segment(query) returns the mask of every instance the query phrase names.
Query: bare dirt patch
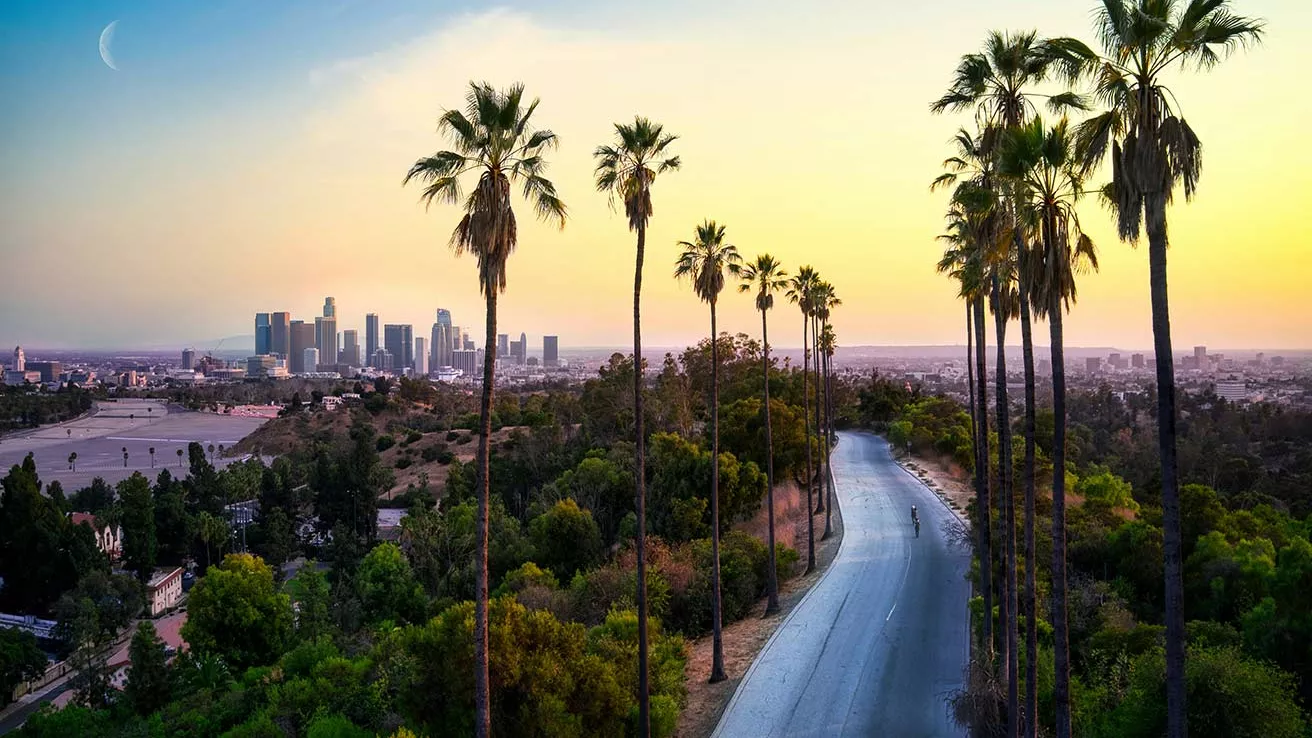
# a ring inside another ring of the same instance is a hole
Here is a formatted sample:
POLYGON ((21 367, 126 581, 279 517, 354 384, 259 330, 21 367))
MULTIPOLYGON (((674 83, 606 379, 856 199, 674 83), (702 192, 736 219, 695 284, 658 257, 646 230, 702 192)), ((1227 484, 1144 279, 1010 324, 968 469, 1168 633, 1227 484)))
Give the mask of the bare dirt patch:
MULTIPOLYGON (((712 659, 712 639, 709 635, 689 642, 686 668, 687 702, 680 716, 676 733, 681 738, 701 738, 712 733, 732 696, 756 657, 777 628, 824 573, 836 554, 842 537, 841 509, 836 506, 832 516, 833 534, 828 540, 820 540, 824 530, 824 515, 814 515, 817 567, 811 574, 795 577, 780 585, 780 612, 763 618, 766 602, 764 598, 759 601, 751 616, 723 627, 725 667, 730 679, 716 684, 708 683, 712 659)), ((775 492, 776 540, 797 549, 801 556, 797 565, 799 572, 805 568, 807 536, 804 493, 794 484, 777 485, 775 492)), ((765 539, 767 511, 763 508, 754 518, 736 527, 765 539)))

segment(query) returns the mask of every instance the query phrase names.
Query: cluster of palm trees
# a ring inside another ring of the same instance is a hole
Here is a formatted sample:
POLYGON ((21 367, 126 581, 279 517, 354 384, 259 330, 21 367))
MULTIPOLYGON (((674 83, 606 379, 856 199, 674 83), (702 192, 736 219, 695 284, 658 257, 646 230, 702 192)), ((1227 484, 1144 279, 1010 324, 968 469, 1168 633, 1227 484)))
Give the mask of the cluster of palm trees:
POLYGON ((974 435, 979 590, 987 613, 980 635, 984 665, 1007 686, 1006 734, 1034 736, 1038 730, 1035 530, 1035 388, 1031 321, 1048 321, 1053 389, 1051 617, 1055 668, 1053 721, 1058 738, 1071 736, 1065 530, 1065 388, 1062 315, 1076 300, 1075 276, 1098 266, 1093 242, 1081 227, 1076 205, 1089 190, 1114 212, 1120 238, 1134 243, 1145 230, 1148 238, 1153 332, 1156 363, 1165 565, 1168 736, 1180 738, 1186 734, 1181 526, 1175 447, 1175 398, 1166 273, 1166 207, 1179 187, 1191 198, 1201 170, 1200 143, 1163 80, 1164 73, 1181 68, 1209 69, 1232 49, 1260 40, 1263 23, 1233 14, 1228 0, 1102 0, 1095 19, 1102 53, 1073 38, 1042 39, 1035 33, 990 33, 981 52, 963 56, 947 93, 931 105, 931 111, 973 111, 977 126, 957 133, 954 152, 931 188, 952 187, 940 269, 958 281, 965 301, 971 412, 974 435), (1004 348, 1007 325, 1015 318, 1020 323, 1024 370, 1024 599, 1019 598, 1011 433, 1004 348), (990 474, 985 328, 985 302, 994 314, 997 474, 990 474), (1018 692, 1018 614, 1026 613, 1026 696, 1022 709, 1018 692), (1036 87, 1056 83, 1091 83, 1091 91, 1042 94, 1036 87), (1111 182, 1102 187, 1086 187, 1095 169, 1110 157, 1111 182), (1060 120, 1046 124, 1037 110, 1041 99, 1060 120), (1067 111, 1094 111, 1077 125, 1063 117, 1067 111), (992 614, 996 592, 1001 633, 995 634, 992 614))
MULTIPOLYGON (((421 202, 458 205, 464 212, 449 240, 456 254, 472 253, 478 264, 480 290, 486 301, 486 341, 477 460, 476 576, 474 638, 476 735, 485 738, 491 732, 488 651, 489 436, 494 382, 497 298, 506 288, 506 263, 519 242, 512 190, 518 187, 538 218, 563 228, 569 212, 546 173, 545 153, 558 145, 558 137, 549 130, 533 128, 531 119, 539 101, 525 102, 522 84, 499 90, 486 83, 471 83, 464 108, 447 110, 439 119, 439 129, 454 147, 415 161, 403 181, 423 183, 421 202), (474 183, 466 194, 465 179, 474 183)), ((711 504, 714 657, 710 682, 725 679, 720 608, 718 472, 718 343, 716 308, 727 274, 740 280, 739 291, 753 293, 762 318, 764 419, 767 449, 769 563, 767 616, 779 610, 774 541, 774 470, 769 398, 770 361, 766 315, 782 290, 803 313, 804 377, 815 371, 814 428, 822 440, 815 470, 824 470, 833 438, 829 369, 836 338, 829 322, 830 310, 841 304, 833 288, 807 266, 789 280, 778 260, 766 253, 745 264, 735 247, 725 241, 725 228, 709 220, 696 228, 693 240, 681 242, 674 276, 690 280, 696 295, 710 306, 713 375, 710 399, 712 451, 711 504)), ((615 124, 613 141, 594 150, 596 190, 610 197, 612 205, 622 204, 629 227, 637 236, 633 299, 634 415, 638 646, 638 733, 650 735, 646 555, 644 388, 641 335, 641 296, 648 224, 653 213, 652 188, 658 175, 680 169, 680 159, 669 150, 678 138, 647 118, 636 117, 632 123, 615 124)), ((816 475, 812 474, 810 392, 806 392, 808 522, 814 513, 826 512, 825 535, 831 533, 832 479, 818 506, 812 506, 816 475)), ((808 572, 815 567, 814 525, 808 525, 808 572)))

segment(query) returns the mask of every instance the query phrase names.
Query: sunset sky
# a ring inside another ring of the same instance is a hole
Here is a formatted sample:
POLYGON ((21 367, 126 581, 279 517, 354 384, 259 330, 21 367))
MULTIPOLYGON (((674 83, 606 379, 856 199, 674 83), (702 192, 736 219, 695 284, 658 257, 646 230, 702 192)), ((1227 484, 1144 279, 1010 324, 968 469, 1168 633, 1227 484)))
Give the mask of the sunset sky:
MULTIPOLYGON (((936 0, 932 2, 560 1, 504 4, 387 0, 65 2, 6 0, 0 12, 0 345, 103 348, 167 346, 250 332, 253 312, 283 310, 312 321, 327 294, 337 298, 340 329, 362 328, 366 311, 426 333, 436 307, 450 308, 457 324, 482 329, 474 259, 452 255, 445 243, 459 215, 450 205, 425 209, 400 180, 414 159, 446 146, 433 127, 443 108, 461 105, 468 80, 524 84, 542 102, 533 120, 562 137, 549 171, 572 213, 564 232, 530 222, 530 210, 520 207, 521 237, 500 309, 501 332, 560 333, 562 346, 622 345, 630 340, 633 236, 592 184, 592 148, 611 139, 612 123, 645 114, 679 135, 684 169, 656 181, 644 295, 644 341, 653 346, 694 342, 708 330, 708 311, 672 273, 676 247, 704 217, 719 221, 745 256, 770 251, 792 268, 809 262, 834 284, 845 305, 833 317, 841 345, 963 342, 963 309, 950 282, 934 273, 946 195, 927 191, 962 117, 930 115, 927 104, 941 94, 960 55, 978 49, 988 29, 1030 29, 1092 40, 1092 3, 1085 0, 936 0), (117 18, 113 72, 97 53, 100 30, 117 18)), ((1266 41, 1207 74, 1174 75, 1168 82, 1205 147, 1199 197, 1171 208, 1170 288, 1175 345, 1227 348, 1312 348, 1312 197, 1311 96, 1296 92, 1312 69, 1312 4, 1304 0, 1235 0, 1235 11, 1267 20, 1266 41)), ((1065 335, 1069 346, 1151 347, 1146 248, 1118 242, 1107 212, 1090 199, 1081 216, 1101 250, 1102 272, 1084 278, 1065 335)), ((720 328, 755 334, 760 327, 748 297, 725 293, 720 328)), ((775 344, 796 345, 799 313, 783 305, 772 314, 775 344)))

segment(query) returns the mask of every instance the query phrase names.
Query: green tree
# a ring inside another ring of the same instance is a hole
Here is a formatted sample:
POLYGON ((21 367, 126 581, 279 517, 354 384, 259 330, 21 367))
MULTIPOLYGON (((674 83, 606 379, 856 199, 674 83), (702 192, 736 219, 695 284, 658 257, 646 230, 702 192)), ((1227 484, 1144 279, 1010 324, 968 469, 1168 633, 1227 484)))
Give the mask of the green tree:
POLYGON ((135 573, 140 581, 144 583, 150 580, 156 562, 157 546, 154 501, 149 481, 138 472, 116 485, 122 514, 122 527, 124 536, 123 549, 124 562, 127 569, 135 573))
POLYGON ((45 653, 38 647, 36 639, 31 633, 14 628, 0 628, 0 705, 7 705, 15 689, 22 683, 42 675, 49 664, 45 653))
POLYGON ((326 575, 320 570, 314 561, 306 561, 300 568, 290 583, 289 590, 292 594, 292 600, 296 603, 295 628, 298 638, 303 642, 313 642, 329 634, 332 626, 332 618, 330 613, 331 591, 326 575))
POLYGON ((393 543, 382 543, 375 547, 361 562, 355 580, 365 616, 370 622, 380 622, 386 620, 405 622, 421 622, 427 602, 422 586, 416 581, 408 561, 400 549, 393 543))
POLYGON ((523 85, 517 84, 504 91, 471 82, 465 111, 447 110, 439 120, 439 130, 448 135, 456 147, 416 161, 405 177, 405 184, 414 179, 427 183, 422 195, 423 202, 461 203, 461 176, 475 172, 478 184, 463 203, 465 212, 450 240, 455 253, 472 252, 478 261, 480 289, 486 301, 486 333, 478 448, 478 473, 480 478, 475 621, 476 735, 485 738, 490 732, 487 641, 488 554, 488 509, 490 494, 489 451, 496 353, 497 296, 507 288, 507 259, 517 245, 516 221, 511 202, 511 188, 518 183, 539 217, 564 227, 567 211, 552 182, 543 176, 547 166, 543 153, 557 145, 558 138, 549 130, 533 130, 529 123, 538 101, 522 105, 523 85))
POLYGON ((172 675, 168 665, 164 642, 159 637, 153 624, 147 621, 139 622, 129 648, 130 665, 123 694, 132 708, 138 715, 146 716, 162 708, 169 702, 172 692, 172 675))
POLYGON ((600 562, 602 553, 602 540, 600 530, 590 511, 579 507, 573 499, 568 498, 558 501, 551 509, 530 521, 529 532, 536 552, 535 561, 554 573, 560 581, 569 581, 578 571, 584 571, 600 562))
POLYGON ((228 554, 219 567, 210 567, 190 592, 187 621, 182 628, 182 636, 196 652, 216 655, 238 672, 249 667, 272 663, 281 655, 291 636, 292 614, 288 596, 277 591, 271 570, 260 558, 247 554, 228 554))
POLYGON ((716 309, 719 294, 723 291, 726 271, 735 272, 741 265, 741 258, 735 246, 725 242, 725 227, 708 220, 697 227, 694 241, 682 241, 677 245, 683 250, 676 261, 675 278, 690 280, 696 295, 710 306, 710 335, 712 351, 712 372, 709 405, 711 412, 711 485, 710 494, 713 592, 712 596, 713 626, 713 659, 710 682, 716 683, 726 679, 723 660, 719 558, 720 529, 719 498, 719 382, 718 334, 716 324, 716 309))
POLYGON ((1144 230, 1149 240, 1150 286, 1157 383, 1157 409, 1163 516, 1166 595, 1168 738, 1184 737, 1186 708, 1183 560, 1176 437, 1177 411, 1167 285, 1167 208, 1178 186, 1191 200, 1201 173, 1201 141, 1177 109, 1179 103, 1164 76, 1173 69, 1210 69, 1233 49, 1260 41, 1264 23, 1233 14, 1229 0, 1190 0, 1187 4, 1151 0, 1104 0, 1095 17, 1096 30, 1104 50, 1100 55, 1078 40, 1067 38, 1052 42, 1070 78, 1091 77, 1095 95, 1108 109, 1079 125, 1080 150, 1088 168, 1097 165, 1111 150, 1112 182, 1103 190, 1116 215, 1118 232, 1123 240, 1136 241, 1144 230))
POLYGON ((108 562, 96 547, 91 526, 72 523, 51 500, 42 494, 34 463, 29 455, 21 466, 14 466, 2 481, 3 492, 0 496, 0 575, 6 583, 0 590, 0 601, 8 611, 28 612, 48 609, 63 593, 73 588, 81 577, 95 570, 108 570, 108 562))
POLYGON ((195 521, 187 510, 185 495, 187 488, 166 469, 161 471, 152 492, 157 548, 157 557, 160 563, 168 565, 180 565, 190 554, 197 535, 195 521))
POLYGON ((618 200, 623 202, 629 229, 637 235, 633 303, 633 390, 634 416, 637 577, 638 581, 636 608, 639 622, 638 651, 638 735, 647 738, 651 735, 649 693, 649 645, 647 637, 646 559, 645 447, 641 334, 641 291, 647 227, 653 212, 651 189, 658 174, 679 169, 680 157, 667 155, 667 150, 678 137, 664 132, 663 126, 636 115, 633 124, 615 124, 615 141, 611 144, 599 146, 594 152, 596 188, 610 196, 612 205, 618 200))
POLYGON ((74 650, 68 661, 76 672, 72 682, 79 704, 94 708, 109 706, 114 694, 106 662, 107 650, 142 608, 144 600, 141 585, 131 577, 94 571, 78 581, 76 588, 65 594, 56 606, 56 635, 74 650))
POLYGON ((777 565, 775 553, 774 486, 775 455, 772 430, 770 388, 770 366, 767 315, 774 303, 774 293, 786 290, 788 285, 786 272, 779 261, 768 253, 758 255, 755 260, 744 265, 735 272, 740 279, 739 292, 754 293, 755 307, 761 313, 763 357, 762 356, 764 430, 765 434, 767 487, 767 522, 769 555, 766 617, 779 612, 777 565))

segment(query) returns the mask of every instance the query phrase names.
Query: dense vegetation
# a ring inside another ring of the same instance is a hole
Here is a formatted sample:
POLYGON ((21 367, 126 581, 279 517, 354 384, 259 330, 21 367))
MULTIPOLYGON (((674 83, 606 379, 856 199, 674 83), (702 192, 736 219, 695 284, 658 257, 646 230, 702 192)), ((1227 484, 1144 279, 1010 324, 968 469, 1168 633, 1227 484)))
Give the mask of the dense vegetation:
MULTIPOLYGON (((1188 644, 1189 723, 1191 736, 1303 736, 1308 725, 1302 708, 1312 696, 1312 601, 1312 522, 1306 502, 1312 479, 1312 413, 1267 405, 1237 406, 1206 393, 1177 397, 1182 417, 1178 439, 1181 467, 1188 644)), ((1137 393, 1116 393, 1103 389, 1070 394, 1067 485, 1074 493, 1068 519, 1073 731, 1077 736, 1160 736, 1165 728, 1162 526, 1151 387, 1137 393)), ((914 454, 971 468, 972 457, 960 449, 970 432, 970 416, 949 398, 925 396, 878 375, 857 385, 859 400, 849 415, 911 447, 914 454)), ((1039 706, 1051 705, 1052 626, 1043 609, 1039 611, 1039 706)), ((1039 551, 1049 552, 1051 503, 1045 483, 1036 502, 1039 551)), ((996 682, 981 678, 973 685, 994 699, 984 711, 998 717, 1006 704, 996 682)), ((1041 600, 1050 593, 1051 569, 1040 556, 1036 572, 1041 600)), ((1050 444, 1040 442, 1036 458, 1040 470, 1050 469, 1050 444)), ((1050 408, 1039 408, 1039 429, 1052 424, 1050 408)), ((1020 459, 1023 444, 1018 427, 1013 458, 1020 459)), ((982 596, 972 603, 977 620, 983 616, 982 596)), ((989 472, 997 484, 996 452, 989 472)))
POLYGON ((66 421, 90 410, 95 395, 92 391, 84 390, 70 383, 68 386, 60 386, 56 391, 47 391, 39 387, 19 385, 0 385, 0 433, 21 428, 33 428, 44 424, 66 421))
MULTIPOLYGON (((77 707, 34 717, 22 735, 390 735, 403 727, 444 734, 472 733, 472 608, 476 527, 475 466, 454 459, 442 490, 414 487, 398 534, 380 542, 376 522, 378 494, 391 486, 391 471, 380 461, 378 424, 403 417, 434 398, 417 386, 371 410, 361 400, 348 407, 350 423, 327 425, 267 466, 257 459, 216 469, 198 443, 188 449, 186 477, 164 468, 153 482, 138 474, 112 487, 99 480, 67 497, 55 483, 43 490, 31 463, 9 470, 0 504, 4 607, 56 617, 79 671, 77 707), (100 656, 141 607, 140 583, 153 567, 191 563, 204 573, 190 593, 184 636, 191 649, 170 660, 150 628, 133 635, 131 668, 124 692, 112 689, 100 656), (112 574, 86 526, 73 525, 65 514, 76 509, 124 527, 126 575, 112 574), (224 515, 224 505, 254 498, 260 507, 243 540, 224 515), (283 568, 304 555, 312 563, 283 568)), ((579 391, 500 397, 497 414, 518 423, 491 451, 490 562, 493 721, 506 734, 567 735, 636 732, 637 652, 632 423, 621 411, 631 396, 632 360, 619 355, 579 391)), ((650 613, 651 726, 655 735, 670 735, 684 698, 684 640, 712 629, 710 482, 713 466, 705 431, 709 396, 709 339, 667 360, 646 393, 649 417, 647 590, 650 613)), ((761 352, 753 339, 721 335, 717 351, 721 360, 719 483, 723 620, 746 617, 766 591, 768 558, 765 543, 733 528, 759 511, 766 491, 761 446, 761 352)), ((792 479, 806 453, 799 374, 775 367, 770 376, 775 473, 792 479)), ((419 448, 450 433, 445 419, 425 431, 399 426, 386 434, 419 448)), ((20 644, 4 649, 6 673, 21 679, 30 651, 20 644)), ((779 577, 795 573, 798 553, 778 546, 779 577)), ((293 415, 273 422, 295 426, 303 420, 293 415)), ((326 412, 308 404, 299 414, 326 412)))

